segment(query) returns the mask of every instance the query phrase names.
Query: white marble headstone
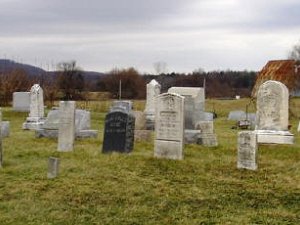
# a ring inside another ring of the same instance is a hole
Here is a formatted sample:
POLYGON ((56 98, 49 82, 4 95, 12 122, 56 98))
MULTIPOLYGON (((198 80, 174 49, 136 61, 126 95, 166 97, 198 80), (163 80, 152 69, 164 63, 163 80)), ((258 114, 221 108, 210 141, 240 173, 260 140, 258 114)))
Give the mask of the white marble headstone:
POLYGON ((29 112, 30 110, 30 92, 14 92, 13 95, 13 111, 25 112, 29 112))
POLYGON ((282 83, 277 81, 269 80, 262 84, 259 88, 257 95, 257 105, 256 124, 255 129, 258 136, 258 142, 261 143, 291 144, 293 144, 294 140, 294 136, 288 130, 288 122, 289 100, 289 93, 287 87, 282 83))
POLYGON ((154 156, 159 158, 178 159, 183 159, 184 129, 184 97, 176 94, 166 93, 159 95, 156 99, 157 104, 155 118, 156 116, 155 125, 155 134, 156 134, 154 146, 154 156))
POLYGON ((59 107, 60 113, 60 120, 58 134, 58 151, 65 151, 63 152, 69 151, 73 151, 73 148, 75 136, 75 101, 60 101, 59 107))
POLYGON ((237 164, 237 168, 241 169, 242 168, 252 170, 256 170, 257 168, 257 151, 258 147, 257 140, 257 136, 255 132, 251 131, 243 131, 238 133, 238 153, 237 159, 238 157, 237 164))

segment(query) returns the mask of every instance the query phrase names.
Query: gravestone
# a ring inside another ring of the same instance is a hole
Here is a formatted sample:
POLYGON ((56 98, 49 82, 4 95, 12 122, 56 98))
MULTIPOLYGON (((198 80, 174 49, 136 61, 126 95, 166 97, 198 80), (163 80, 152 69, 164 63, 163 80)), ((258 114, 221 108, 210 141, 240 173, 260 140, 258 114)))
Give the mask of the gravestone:
POLYGON ((166 93, 159 95, 156 99, 156 110, 155 119, 156 117, 155 126, 155 135, 154 152, 154 156, 159 158, 176 159, 183 159, 184 132, 184 97, 177 94, 171 93, 166 93))
POLYGON ((146 115, 146 125, 147 129, 152 130, 154 129, 155 119, 155 112, 156 104, 155 100, 156 98, 160 93, 161 89, 161 85, 154 79, 152 81, 147 84, 146 89, 147 89, 146 102, 145 110, 144 111, 146 115))
POLYGON ((122 111, 112 111, 107 114, 105 118, 104 136, 103 141, 102 152, 105 153, 113 152, 114 151, 124 153, 128 153, 133 150, 134 142, 134 131, 135 119, 134 115, 121 110, 122 111))
POLYGON ((238 145, 237 168, 241 169, 242 168, 252 170, 256 170, 257 168, 257 136, 255 132, 251 131, 243 131, 238 133, 238 145))
POLYGON ((13 95, 13 111, 22 112, 29 112, 30 110, 30 92, 14 92, 13 95))
MULTIPOLYGON (((91 119, 90 112, 85 110, 80 109, 76 109, 75 112, 75 137, 78 138, 89 138, 91 137, 96 138, 98 134, 97 130, 92 130, 90 129, 91 125, 91 119)), ((48 114, 43 125, 42 125, 41 129, 36 130, 36 137, 40 138, 41 137, 56 138, 58 137, 58 133, 60 118, 60 112, 58 108, 53 108, 48 114)))
POLYGON ((216 134, 214 132, 213 121, 199 121, 196 125, 196 129, 201 131, 199 142, 198 144, 203 145, 209 147, 213 147, 218 145, 217 138, 216 134))
POLYGON ((2 131, 1 133, 2 127, 2 110, 0 107, 0 168, 4 167, 3 166, 3 153, 2 138, 2 131))
POLYGON ((146 142, 152 141, 152 135, 153 131, 151 130, 146 130, 146 116, 144 112, 140 111, 133 111, 133 113, 135 117, 135 123, 134 140, 137 141, 148 141, 146 142))
POLYGON ((127 113, 130 113, 132 110, 133 106, 132 101, 124 100, 116 100, 115 102, 114 100, 110 109, 110 112, 115 111, 123 111, 127 113))
POLYGON ((204 121, 213 121, 214 119, 214 114, 211 112, 204 112, 204 121))
POLYGON ((185 129, 195 129, 195 124, 199 121, 203 121, 204 119, 205 103, 205 99, 204 88, 192 87, 172 87, 168 89, 168 93, 175 93, 185 97, 184 104, 185 104, 184 108, 185 112, 185 129))
POLYGON ((73 148, 75 136, 75 101, 60 101, 59 107, 60 115, 59 125, 58 134, 58 151, 66 152, 69 151, 73 151, 73 148))
POLYGON ((2 121, 1 124, 1 132, 2 138, 7 137, 9 136, 10 132, 10 122, 8 121, 2 121))
POLYGON ((58 176, 59 170, 59 165, 60 163, 59 158, 53 157, 49 157, 48 162, 48 170, 47 177, 48 179, 52 179, 58 176))
POLYGON ((31 89, 30 92, 30 112, 28 117, 27 118, 25 123, 23 123, 23 129, 35 130, 40 128, 41 126, 44 122, 44 109, 43 92, 42 88, 37 84, 34 84, 31 89))
POLYGON ((288 131, 288 127, 289 93, 287 87, 282 83, 277 81, 269 80, 262 84, 259 88, 257 95, 257 108, 256 125, 255 129, 258 136, 258 143, 263 143, 286 144, 293 144, 294 140, 294 136, 288 131))

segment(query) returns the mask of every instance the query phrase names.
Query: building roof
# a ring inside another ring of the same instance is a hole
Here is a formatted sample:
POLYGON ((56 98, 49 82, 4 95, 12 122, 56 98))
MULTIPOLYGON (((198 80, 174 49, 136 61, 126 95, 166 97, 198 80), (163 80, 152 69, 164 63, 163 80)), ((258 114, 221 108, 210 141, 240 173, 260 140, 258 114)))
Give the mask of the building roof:
POLYGON ((252 91, 252 96, 255 97, 259 87, 261 84, 268 80, 274 80, 279 81, 286 85, 290 92, 294 90, 298 87, 300 79, 300 70, 299 66, 295 60, 270 60, 257 75, 256 81, 252 91))

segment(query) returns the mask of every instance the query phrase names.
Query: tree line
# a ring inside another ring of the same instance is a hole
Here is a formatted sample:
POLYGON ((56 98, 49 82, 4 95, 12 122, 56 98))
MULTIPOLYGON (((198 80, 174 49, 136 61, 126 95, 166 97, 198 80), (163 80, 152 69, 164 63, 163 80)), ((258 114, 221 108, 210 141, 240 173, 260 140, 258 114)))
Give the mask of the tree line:
POLYGON ((105 74, 94 79, 90 79, 84 75, 84 71, 77 66, 75 61, 63 62, 59 63, 55 72, 46 72, 37 76, 33 76, 22 69, 15 69, 8 72, 2 72, 0 75, 0 97, 1 105, 8 105, 12 100, 12 92, 29 91, 33 84, 39 83, 44 90, 45 100, 51 102, 58 100, 87 100, 86 93, 91 91, 96 92, 107 92, 110 98, 119 99, 117 98, 128 99, 144 99, 146 95, 146 84, 155 78, 162 86, 161 92, 166 92, 171 86, 200 87, 206 87, 206 97, 230 98, 238 95, 245 97, 250 96, 252 88, 255 82, 256 73, 252 71, 217 71, 205 72, 201 70, 189 74, 179 73, 161 73, 160 75, 146 74, 140 74, 135 68, 130 68, 120 69, 116 68, 105 74), (121 88, 121 97, 120 94, 120 86, 121 88))

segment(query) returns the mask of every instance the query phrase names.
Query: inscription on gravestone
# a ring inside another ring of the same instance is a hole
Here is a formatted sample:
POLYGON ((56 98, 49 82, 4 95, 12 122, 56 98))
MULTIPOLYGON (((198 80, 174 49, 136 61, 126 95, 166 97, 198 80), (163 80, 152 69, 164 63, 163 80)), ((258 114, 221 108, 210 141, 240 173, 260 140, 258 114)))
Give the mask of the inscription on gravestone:
POLYGON ((160 158, 179 159, 183 159, 183 145, 184 123, 184 97, 176 94, 166 93, 158 96, 157 98, 156 118, 155 128, 156 134, 154 150, 154 156, 160 158))
POLYGON ((132 114, 120 111, 114 111, 109 113, 108 113, 105 119, 104 138, 102 149, 102 152, 105 153, 111 152, 113 151, 125 153, 131 152, 133 150, 134 140, 134 134, 135 118, 132 114))
POLYGON ((244 132, 239 132, 238 137, 238 153, 237 168, 242 168, 252 170, 256 170, 257 168, 257 136, 255 132, 247 131, 242 131, 244 132))

